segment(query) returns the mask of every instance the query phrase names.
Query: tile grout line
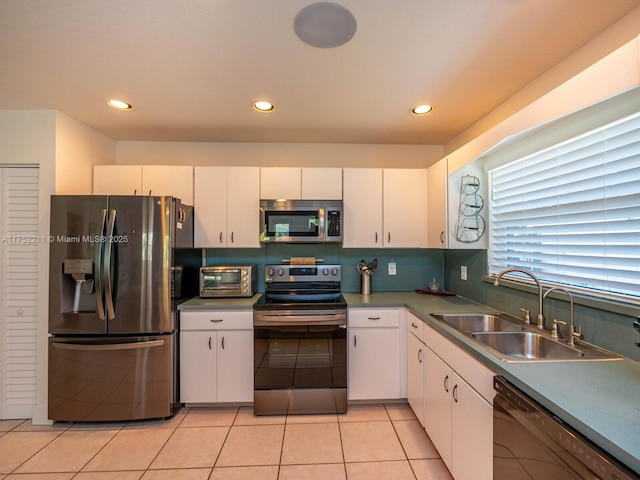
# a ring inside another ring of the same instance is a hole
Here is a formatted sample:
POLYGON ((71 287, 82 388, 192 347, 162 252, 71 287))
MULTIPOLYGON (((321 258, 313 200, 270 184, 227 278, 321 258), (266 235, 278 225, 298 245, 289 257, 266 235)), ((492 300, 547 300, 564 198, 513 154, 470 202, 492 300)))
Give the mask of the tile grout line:
MULTIPOLYGON (((24 465, 36 455, 50 445, 57 439, 58 439, 60 435, 67 430, 59 431, 58 434, 48 442, 31 455, 23 462, 6 475, 13 475, 18 469, 24 465)), ((15 428, 23 424, 28 420, 24 420, 24 421, 17 425, 7 433, 23 433, 28 434, 31 432, 14 432, 15 428)))
POLYGON ((219 451, 214 460, 209 477, 212 478, 214 471, 219 460, 225 445, 228 439, 232 429, 234 427, 239 415, 240 411, 240 407, 237 407, 236 413, 232 422, 228 429, 219 451))
POLYGON ((405 456, 405 458, 414 477, 414 479, 417 479, 417 476, 411 463, 406 450, 405 446, 402 441, 399 435, 394 421, 389 414, 389 412, 387 408, 387 404, 384 405, 386 411, 389 416, 393 430, 405 456))

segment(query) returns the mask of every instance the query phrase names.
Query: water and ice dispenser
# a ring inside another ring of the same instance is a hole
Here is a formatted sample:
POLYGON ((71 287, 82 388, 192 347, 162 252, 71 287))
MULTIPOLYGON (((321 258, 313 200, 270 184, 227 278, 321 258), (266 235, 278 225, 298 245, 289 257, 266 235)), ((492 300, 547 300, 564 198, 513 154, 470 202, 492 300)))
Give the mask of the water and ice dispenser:
POLYGON ((94 264, 93 259, 65 259, 63 263, 61 283, 61 313, 72 313, 95 312, 96 307, 94 277, 94 264))

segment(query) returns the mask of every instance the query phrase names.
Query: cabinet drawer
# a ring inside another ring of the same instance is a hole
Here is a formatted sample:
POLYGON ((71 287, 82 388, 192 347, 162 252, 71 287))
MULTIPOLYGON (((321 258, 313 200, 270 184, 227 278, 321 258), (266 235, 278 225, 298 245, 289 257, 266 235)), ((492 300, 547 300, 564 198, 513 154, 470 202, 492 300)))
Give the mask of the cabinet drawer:
POLYGON ((422 343, 426 344, 424 337, 424 322, 411 313, 407 313, 406 324, 408 333, 409 331, 418 338, 422 343))
POLYGON ((400 323, 400 309, 357 309, 350 309, 348 313, 349 316, 348 321, 350 328, 366 327, 370 328, 375 327, 399 327, 400 323))
POLYGON ((226 330, 253 329, 253 312, 241 310, 237 311, 208 310, 204 311, 184 311, 180 313, 180 331, 191 330, 226 330))

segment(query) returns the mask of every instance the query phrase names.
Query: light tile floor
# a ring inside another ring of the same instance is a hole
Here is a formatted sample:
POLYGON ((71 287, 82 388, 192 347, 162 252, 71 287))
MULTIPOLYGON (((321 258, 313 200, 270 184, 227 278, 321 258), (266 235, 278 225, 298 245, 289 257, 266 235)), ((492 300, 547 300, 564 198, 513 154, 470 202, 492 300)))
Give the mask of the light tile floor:
POLYGON ((408 405, 403 404, 351 405, 346 415, 303 415, 255 417, 251 408, 199 408, 183 409, 170 420, 99 424, 59 423, 49 426, 33 426, 29 421, 15 420, 0 421, 0 480, 234 480, 239 479, 262 480, 388 480, 451 480, 449 473, 408 405))

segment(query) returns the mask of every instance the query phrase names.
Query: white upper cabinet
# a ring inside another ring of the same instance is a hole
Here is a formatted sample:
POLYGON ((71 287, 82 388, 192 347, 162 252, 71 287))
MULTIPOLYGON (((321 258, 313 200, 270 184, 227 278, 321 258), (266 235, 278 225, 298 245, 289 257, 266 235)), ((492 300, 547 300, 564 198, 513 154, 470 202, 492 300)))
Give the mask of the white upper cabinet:
POLYGON ((142 166, 138 165, 95 165, 93 168, 93 194, 98 195, 142 195, 142 166))
POLYGON ((142 195, 170 195, 180 199, 184 204, 193 205, 193 166, 166 166, 146 165, 142 167, 142 195))
POLYGON ((424 209, 425 201, 425 169, 383 169, 383 223, 384 227, 383 246, 391 248, 407 248, 424 246, 426 218, 424 209))
POLYGON ((318 200, 342 200, 342 168, 309 168, 287 167, 268 167, 261 169, 260 194, 260 199, 295 199, 318 200))
POLYGON ((194 215, 194 248, 259 248, 259 180, 260 172, 258 167, 195 167, 194 176, 195 192, 194 215))
POLYGON ((447 205, 448 187, 448 164, 446 158, 434 164, 427 169, 427 247, 432 248, 447 248, 448 242, 447 216, 448 210, 447 205))
POLYGON ((342 200, 343 196, 342 187, 342 168, 301 168, 301 198, 305 200, 342 200))
POLYGON ((301 175, 300 168, 290 167, 269 167, 267 168, 262 168, 260 172, 260 199, 301 199, 301 175))
POLYGON ((382 169, 343 169, 344 195, 343 248, 378 248, 382 246, 382 204, 383 200, 382 191, 382 169))
POLYGON ((344 236, 343 247, 348 248, 418 248, 424 246, 426 217, 425 212, 425 169, 368 169, 343 169, 344 191, 344 236))
POLYGON ((136 195, 173 196, 180 199, 184 204, 193 205, 193 166, 119 165, 96 165, 93 169, 93 193, 97 195, 136 195))

